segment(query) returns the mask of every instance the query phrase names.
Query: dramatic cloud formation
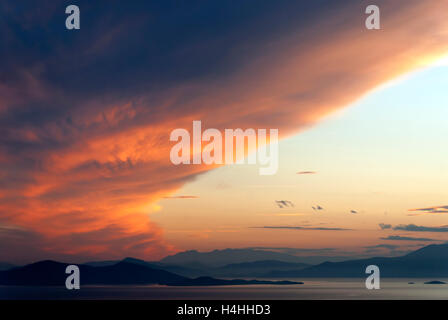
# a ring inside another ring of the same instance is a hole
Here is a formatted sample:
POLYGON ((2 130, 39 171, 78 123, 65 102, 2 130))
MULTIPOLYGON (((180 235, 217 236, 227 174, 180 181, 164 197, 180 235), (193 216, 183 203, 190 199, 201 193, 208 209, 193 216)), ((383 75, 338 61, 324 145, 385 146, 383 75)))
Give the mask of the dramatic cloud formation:
POLYGON ((303 2, 252 0, 237 3, 206 1, 191 2, 167 1, 98 2, 78 1, 82 16, 82 30, 67 31, 64 25, 66 1, 42 1, 1 2, 0 37, 3 46, 0 52, 0 219, 3 230, 0 234, 4 259, 29 260, 34 247, 46 257, 101 257, 116 258, 129 255, 151 260, 176 250, 163 240, 163 231, 150 221, 149 214, 158 209, 153 204, 163 197, 168 197, 184 184, 214 166, 173 166, 169 159, 169 133, 176 128, 191 128, 192 120, 200 120, 211 128, 279 128, 282 138, 295 133, 315 123, 331 112, 345 106, 382 83, 444 54, 448 48, 447 4, 440 1, 377 1, 384 13, 381 32, 367 31, 364 26, 364 10, 368 2, 350 0, 343 3, 328 0, 303 2))

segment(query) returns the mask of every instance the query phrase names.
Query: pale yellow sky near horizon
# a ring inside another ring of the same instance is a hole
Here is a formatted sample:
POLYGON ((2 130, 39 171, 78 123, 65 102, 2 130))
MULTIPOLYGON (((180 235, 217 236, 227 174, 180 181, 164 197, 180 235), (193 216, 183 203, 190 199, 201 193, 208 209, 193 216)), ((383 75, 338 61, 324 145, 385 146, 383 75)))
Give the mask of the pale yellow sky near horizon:
POLYGON ((389 241, 381 239, 390 235, 399 235, 403 237, 426 238, 444 241, 448 239, 443 232, 412 232, 396 230, 380 230, 379 223, 395 226, 402 224, 437 227, 448 225, 448 213, 421 213, 408 210, 429 207, 447 205, 448 193, 445 186, 448 176, 447 151, 443 147, 444 137, 448 136, 448 126, 444 126, 444 119, 448 119, 448 94, 442 89, 448 81, 448 68, 445 59, 428 67, 391 82, 368 94, 347 108, 334 114, 303 132, 280 142, 280 166, 276 176, 258 176, 258 165, 233 165, 220 168, 200 176, 193 182, 187 184, 174 195, 195 195, 197 199, 166 199, 158 202, 159 209, 150 215, 164 230, 165 239, 180 249, 193 249, 206 250, 242 247, 336 248, 341 251, 362 253, 366 247, 384 244, 399 246, 391 252, 388 248, 380 249, 382 254, 392 254, 431 243, 426 241, 389 241), (256 228, 266 227, 343 228, 352 230, 311 230, 256 228), (294 202, 294 207, 278 208, 274 200, 288 200, 294 202), (315 174, 295 174, 300 171, 315 171, 315 174), (317 205, 323 206, 324 210, 312 210, 317 205))

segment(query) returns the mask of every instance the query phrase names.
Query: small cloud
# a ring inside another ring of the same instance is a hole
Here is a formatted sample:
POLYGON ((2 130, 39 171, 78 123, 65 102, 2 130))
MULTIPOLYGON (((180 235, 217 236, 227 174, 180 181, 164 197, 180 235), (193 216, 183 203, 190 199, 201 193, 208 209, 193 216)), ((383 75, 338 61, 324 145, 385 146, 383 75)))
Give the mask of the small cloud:
POLYGON ((409 209, 408 211, 424 213, 448 213, 448 205, 444 205, 446 206, 439 206, 423 208, 415 209, 409 209))
POLYGON ((295 174, 304 175, 308 175, 317 174, 317 172, 313 171, 300 171, 295 174))
POLYGON ((392 226, 393 225, 389 224, 380 223, 379 225, 382 230, 389 229, 393 228, 392 227, 392 226))
POLYGON ((199 196, 187 195, 181 195, 177 196, 171 196, 163 197, 163 199, 195 199, 199 198, 199 196))
POLYGON ((279 208, 290 207, 294 207, 294 205, 291 201, 287 200, 275 200, 275 202, 279 208))
POLYGON ((425 238, 409 237, 405 236, 391 235, 393 236, 383 237, 379 239, 385 240, 402 241, 441 241, 439 240, 427 238, 425 238))

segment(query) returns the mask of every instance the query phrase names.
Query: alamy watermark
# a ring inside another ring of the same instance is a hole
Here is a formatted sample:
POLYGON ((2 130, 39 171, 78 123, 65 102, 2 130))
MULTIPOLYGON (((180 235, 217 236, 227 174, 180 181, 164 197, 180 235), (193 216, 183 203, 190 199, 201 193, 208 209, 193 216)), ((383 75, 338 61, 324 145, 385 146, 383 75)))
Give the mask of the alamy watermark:
POLYGON ((267 129, 224 129, 224 137, 220 130, 212 128, 207 129, 202 132, 202 125, 201 121, 193 121, 192 136, 188 130, 181 128, 173 130, 170 135, 170 141, 178 141, 171 149, 170 156, 171 162, 176 165, 183 164, 200 164, 215 165, 226 164, 244 164, 246 158, 248 164, 260 164, 259 175, 272 175, 276 173, 278 169, 278 129, 269 129, 269 135, 267 129))
POLYGON ((74 30, 79 30, 80 28, 80 10, 78 6, 76 5, 70 5, 66 7, 65 13, 70 15, 66 18, 65 25, 66 25, 66 29, 71 30, 76 29, 74 30))
POLYGON ((378 266, 374 265, 369 265, 368 267, 367 265, 365 272, 366 274, 370 274, 367 278, 365 282, 366 288, 370 290, 375 289, 380 289, 380 270, 378 266))
POLYGON ((65 270, 65 273, 70 275, 66 278, 66 280, 65 285, 68 290, 72 290, 74 289, 79 290, 80 288, 80 271, 78 266, 74 265, 68 265, 65 270))

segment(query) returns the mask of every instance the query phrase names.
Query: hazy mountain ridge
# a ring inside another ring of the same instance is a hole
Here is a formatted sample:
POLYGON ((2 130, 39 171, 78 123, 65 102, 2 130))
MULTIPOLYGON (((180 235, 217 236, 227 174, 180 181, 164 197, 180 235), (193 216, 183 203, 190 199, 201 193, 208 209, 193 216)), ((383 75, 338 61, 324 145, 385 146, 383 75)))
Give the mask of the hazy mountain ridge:
POLYGON ((224 249, 222 250, 215 250, 208 252, 201 252, 194 250, 185 251, 172 255, 166 257, 160 260, 159 262, 167 264, 184 265, 192 265, 199 264, 211 267, 221 267, 225 265, 249 262, 268 260, 275 260, 284 262, 299 263, 303 262, 301 257, 279 252, 265 250, 247 249, 224 249))
MULTIPOLYGON (((207 266, 200 263, 211 254, 216 257, 224 252, 224 257, 234 256, 231 260, 238 260, 243 252, 248 252, 235 249, 221 250, 216 250, 209 253, 201 253, 188 251, 157 262, 149 262, 129 257, 119 261, 101 261, 79 264, 83 284, 105 284, 109 285, 134 284, 191 285, 265 284, 273 282, 250 280, 231 280, 217 279, 213 277, 230 278, 305 278, 314 277, 318 278, 339 277, 353 278, 366 276, 365 270, 368 265, 378 265, 381 277, 400 277, 417 278, 422 277, 443 278, 448 277, 448 244, 434 244, 422 248, 400 257, 377 257, 365 259, 348 260, 341 262, 326 262, 312 266, 298 262, 290 262, 265 259, 256 261, 231 263, 220 266, 207 266), (166 263, 162 261, 177 261, 185 261, 186 266, 166 263), (192 253, 194 257, 202 259, 194 260, 190 259, 192 253)), ((4 271, 0 271, 0 284, 7 285, 64 285, 66 277, 65 267, 69 264, 46 260, 21 267, 17 267, 4 271)), ((225 261, 222 256, 213 263, 225 261)), ((245 258, 246 260, 254 258, 253 254, 245 258)), ((290 255, 280 255, 290 260, 290 255)), ((290 282, 281 282, 277 284, 290 284, 290 282)), ((271 256, 272 252, 268 252, 266 256, 271 256)), ((256 256, 261 257, 257 251, 256 256)), ((293 258, 299 260, 300 256, 293 258)))
MULTIPOLYGON (((272 271, 293 269, 300 270, 311 265, 302 262, 302 258, 287 254, 264 250, 246 249, 225 249, 223 250, 216 250, 209 252, 201 252, 193 250, 183 252, 170 256, 164 258, 159 261, 145 261, 133 258, 124 258, 125 261, 144 264, 147 266, 175 273, 187 277, 199 277, 203 276, 228 278, 233 277, 260 277, 272 271)), ((95 266, 102 266, 113 265, 119 261, 95 261, 85 263, 86 265, 95 266)))
MULTIPOLYGON (((200 277, 204 276, 213 277, 222 277, 226 278, 235 277, 240 277, 244 278, 253 277, 262 277, 267 273, 274 271, 288 270, 292 269, 299 270, 310 266, 309 264, 299 263, 291 263, 274 260, 263 260, 259 261, 230 264, 219 267, 209 267, 199 264, 195 264, 196 268, 192 268, 187 266, 178 265, 174 265, 158 262, 149 262, 138 259, 127 257, 123 261, 147 266, 151 268, 163 270, 187 277, 200 277)), ((95 266, 112 265, 120 261, 100 261, 98 262, 90 262, 86 265, 95 266)))
POLYGON ((265 276, 282 278, 327 277, 366 277, 365 270, 368 265, 377 265, 380 269, 380 273, 381 277, 448 277, 448 244, 434 244, 419 249, 406 255, 399 257, 378 257, 366 259, 350 260, 342 262, 326 262, 300 270, 279 271, 274 274, 268 274, 265 276))
POLYGON ((0 262, 0 271, 8 270, 13 268, 17 266, 16 265, 5 262, 0 262))

